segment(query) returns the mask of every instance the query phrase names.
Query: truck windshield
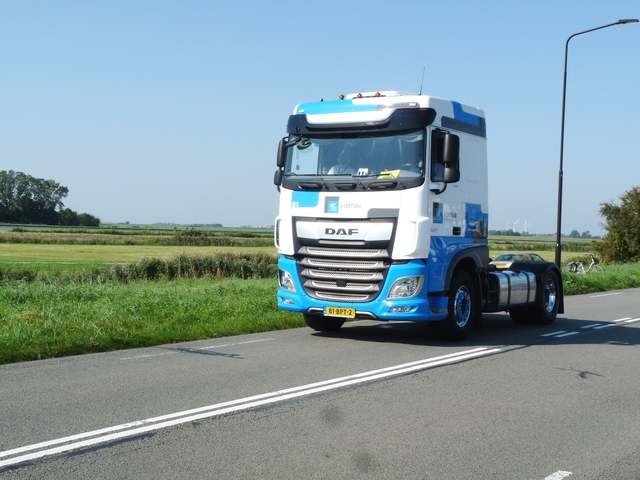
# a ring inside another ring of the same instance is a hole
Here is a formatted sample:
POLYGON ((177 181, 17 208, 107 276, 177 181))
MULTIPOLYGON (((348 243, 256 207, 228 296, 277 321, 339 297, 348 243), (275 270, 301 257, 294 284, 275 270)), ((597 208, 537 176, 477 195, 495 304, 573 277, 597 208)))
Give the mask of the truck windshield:
POLYGON ((285 176, 321 176, 326 180, 348 176, 356 176, 374 178, 415 178, 423 175, 425 162, 424 129, 408 133, 389 135, 367 135, 335 137, 299 137, 291 136, 290 143, 296 143, 288 148, 285 170, 285 176))

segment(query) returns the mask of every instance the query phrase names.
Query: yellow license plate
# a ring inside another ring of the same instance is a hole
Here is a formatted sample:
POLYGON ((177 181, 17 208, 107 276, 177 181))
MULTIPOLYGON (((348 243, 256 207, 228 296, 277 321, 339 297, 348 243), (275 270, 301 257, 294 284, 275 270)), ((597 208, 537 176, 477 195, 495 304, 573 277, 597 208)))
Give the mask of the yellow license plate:
POLYGON ((352 308, 328 307, 324 307, 324 314, 327 316, 333 316, 351 318, 355 318, 356 314, 356 310, 352 308))

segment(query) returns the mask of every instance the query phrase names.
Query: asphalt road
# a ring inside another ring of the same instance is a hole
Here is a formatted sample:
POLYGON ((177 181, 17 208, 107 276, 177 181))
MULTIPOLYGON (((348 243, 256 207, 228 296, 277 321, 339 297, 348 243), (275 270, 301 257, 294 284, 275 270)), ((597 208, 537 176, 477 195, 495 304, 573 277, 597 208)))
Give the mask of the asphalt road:
POLYGON ((526 479, 640 479, 640 371, 637 364, 640 339, 640 288, 604 294, 567 297, 566 312, 551 326, 515 325, 507 315, 485 315, 484 325, 462 343, 437 342, 422 325, 355 321, 334 334, 321 334, 302 329, 0 366, 0 476, 11 478, 83 479, 232 478, 526 479))

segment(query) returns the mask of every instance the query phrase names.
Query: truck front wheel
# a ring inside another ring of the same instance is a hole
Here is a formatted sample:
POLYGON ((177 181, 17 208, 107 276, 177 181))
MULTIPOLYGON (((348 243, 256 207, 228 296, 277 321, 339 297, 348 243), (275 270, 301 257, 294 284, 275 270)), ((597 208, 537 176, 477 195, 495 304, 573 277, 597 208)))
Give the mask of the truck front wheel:
POLYGON ((314 314, 309 314, 305 313, 303 316, 308 326, 313 329, 317 331, 335 331, 341 328, 345 321, 345 319, 337 317, 326 317, 322 315, 314 314))
POLYGON ((448 302, 448 317, 443 321, 433 322, 430 324, 432 332, 438 337, 443 339, 456 341, 461 340, 467 337, 471 329, 477 305, 475 301, 475 291, 471 277, 466 271, 458 271, 451 280, 448 302))

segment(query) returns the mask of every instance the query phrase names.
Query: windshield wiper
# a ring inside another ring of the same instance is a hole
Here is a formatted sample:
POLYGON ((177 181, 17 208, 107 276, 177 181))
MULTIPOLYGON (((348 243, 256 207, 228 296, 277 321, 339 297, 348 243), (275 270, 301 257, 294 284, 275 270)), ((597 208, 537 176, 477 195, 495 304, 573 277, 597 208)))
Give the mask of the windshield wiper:
POLYGON ((384 189, 393 189, 397 186, 398 182, 395 180, 380 180, 382 181, 377 181, 369 183, 369 189, 373 190, 384 189))
POLYGON ((327 185, 326 184, 321 177, 317 177, 317 181, 310 180, 308 181, 299 181, 298 184, 300 188, 305 189, 328 189, 327 185))

